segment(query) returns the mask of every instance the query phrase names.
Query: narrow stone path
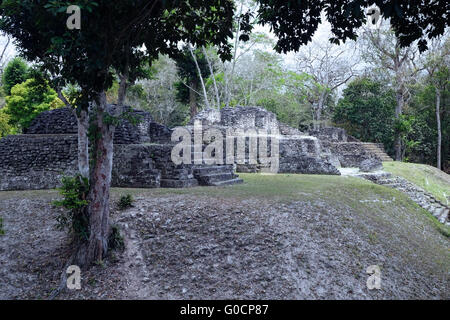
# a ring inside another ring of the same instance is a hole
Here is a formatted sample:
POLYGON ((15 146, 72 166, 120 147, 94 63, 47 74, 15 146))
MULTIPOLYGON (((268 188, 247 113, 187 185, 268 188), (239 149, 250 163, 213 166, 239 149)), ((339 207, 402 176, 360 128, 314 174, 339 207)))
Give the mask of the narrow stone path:
POLYGON ((406 194, 421 207, 429 212, 443 224, 450 225, 450 207, 437 199, 431 194, 405 179, 397 176, 394 176, 390 173, 382 171, 369 173, 357 173, 352 175, 366 179, 377 184, 393 188, 406 194))

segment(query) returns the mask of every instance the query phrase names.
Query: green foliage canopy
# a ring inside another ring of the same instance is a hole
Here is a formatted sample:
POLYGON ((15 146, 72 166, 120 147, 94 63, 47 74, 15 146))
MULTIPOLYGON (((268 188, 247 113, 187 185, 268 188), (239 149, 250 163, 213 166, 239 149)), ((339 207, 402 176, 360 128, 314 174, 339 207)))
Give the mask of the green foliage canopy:
POLYGON ((393 146, 394 132, 394 127, 395 93, 380 82, 367 78, 360 78, 351 82, 343 92, 343 96, 339 101, 333 115, 333 120, 336 124, 345 128, 349 134, 363 141, 372 142, 383 143, 389 151, 393 146))
POLYGON ((21 57, 16 57, 9 61, 4 71, 3 76, 3 89, 5 94, 10 96, 12 87, 13 87, 17 84, 24 82, 28 77, 28 67, 26 63, 21 57))
POLYGON ((48 86, 47 82, 42 82, 37 79, 33 78, 14 86, 11 90, 11 95, 6 98, 6 105, 3 111, 9 115, 9 125, 16 126, 21 129, 28 127, 32 120, 41 112, 63 106, 62 103, 57 96, 56 92, 48 86))

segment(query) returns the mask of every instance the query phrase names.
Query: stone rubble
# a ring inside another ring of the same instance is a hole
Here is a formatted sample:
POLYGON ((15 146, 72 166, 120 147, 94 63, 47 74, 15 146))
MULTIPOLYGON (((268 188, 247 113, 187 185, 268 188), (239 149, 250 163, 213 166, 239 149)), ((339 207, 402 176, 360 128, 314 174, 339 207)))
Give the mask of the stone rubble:
POLYGON ((441 223, 450 226, 450 207, 437 199, 433 195, 405 179, 397 176, 393 176, 391 173, 380 171, 369 173, 355 171, 351 172, 348 172, 348 174, 368 180, 376 184, 396 189, 406 194, 409 198, 431 214, 441 223))

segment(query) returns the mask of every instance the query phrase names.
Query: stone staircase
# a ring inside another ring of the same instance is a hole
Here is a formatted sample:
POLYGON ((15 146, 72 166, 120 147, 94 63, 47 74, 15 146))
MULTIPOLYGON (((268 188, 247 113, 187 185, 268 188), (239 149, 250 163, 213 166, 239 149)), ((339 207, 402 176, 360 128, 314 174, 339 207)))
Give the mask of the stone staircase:
POLYGON ((385 152, 383 144, 379 143, 373 143, 363 142, 362 144, 367 151, 372 153, 378 156, 381 160, 382 161, 393 161, 393 159, 385 152))
POLYGON ((431 213, 435 217, 443 224, 450 225, 450 207, 436 199, 433 195, 427 192, 421 188, 402 178, 398 177, 386 172, 380 173, 368 173, 358 174, 358 176, 371 181, 377 184, 396 189, 406 194, 415 202, 424 209, 431 213))
POLYGON ((234 172, 233 165, 204 165, 199 165, 194 168, 194 178, 198 180, 199 185, 206 186, 223 186, 236 184, 244 182, 234 172))

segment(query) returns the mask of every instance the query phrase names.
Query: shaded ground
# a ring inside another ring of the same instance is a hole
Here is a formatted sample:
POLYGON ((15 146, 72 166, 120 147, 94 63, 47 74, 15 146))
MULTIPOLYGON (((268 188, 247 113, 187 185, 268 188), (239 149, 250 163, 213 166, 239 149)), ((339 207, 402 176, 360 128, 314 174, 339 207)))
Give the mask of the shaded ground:
MULTIPOLYGON (((121 228, 125 238, 126 251, 112 253, 104 263, 82 273, 82 291, 64 291, 58 298, 67 299, 107 299, 229 299, 416 299, 449 299, 450 240, 441 233, 443 227, 431 216, 398 191, 369 183, 361 179, 329 176, 287 175, 268 176, 254 175, 241 175, 246 182, 242 185, 221 188, 203 187, 179 190, 160 189, 148 190, 114 189, 115 197, 130 192, 136 197, 135 207, 122 212, 114 212, 113 219, 121 228), (382 275, 382 290, 368 290, 366 268, 371 265, 380 265, 382 275)), ((4 217, 6 235, 1 237, 0 250, 0 299, 46 298, 58 284, 62 268, 68 255, 66 251, 68 240, 65 234, 54 230, 56 210, 49 205, 52 198, 59 197, 55 191, 0 192, 0 215, 4 217)))

